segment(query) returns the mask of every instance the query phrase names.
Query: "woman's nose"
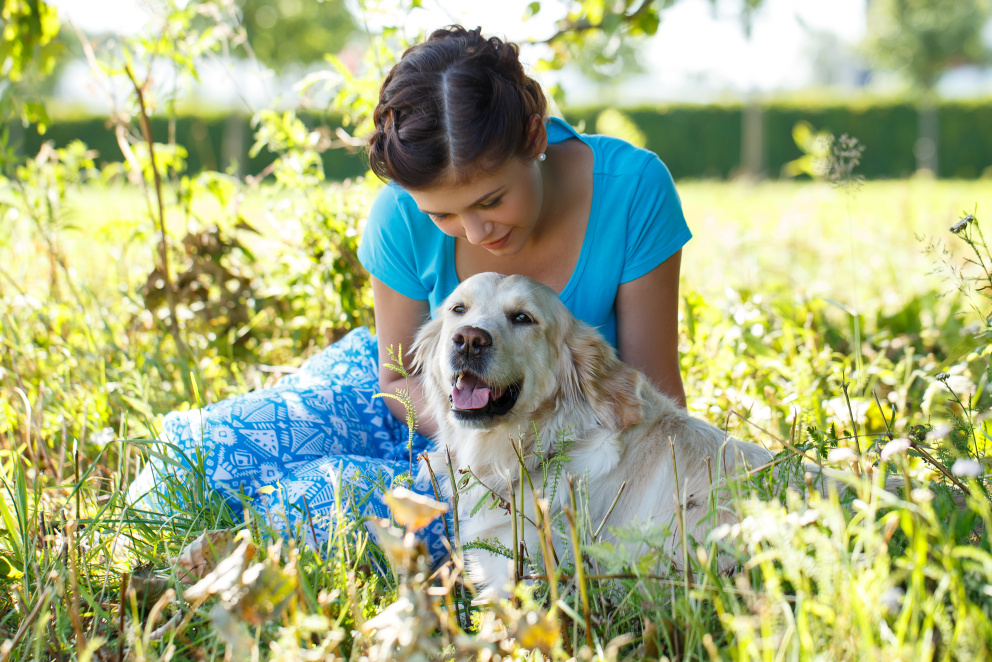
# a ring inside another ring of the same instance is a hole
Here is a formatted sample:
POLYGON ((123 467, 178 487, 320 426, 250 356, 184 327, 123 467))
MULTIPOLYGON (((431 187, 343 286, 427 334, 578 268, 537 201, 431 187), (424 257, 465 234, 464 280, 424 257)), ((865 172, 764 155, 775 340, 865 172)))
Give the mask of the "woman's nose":
POLYGON ((473 216, 467 215, 463 219, 463 226, 466 238, 471 244, 481 244, 492 232, 492 222, 473 216))

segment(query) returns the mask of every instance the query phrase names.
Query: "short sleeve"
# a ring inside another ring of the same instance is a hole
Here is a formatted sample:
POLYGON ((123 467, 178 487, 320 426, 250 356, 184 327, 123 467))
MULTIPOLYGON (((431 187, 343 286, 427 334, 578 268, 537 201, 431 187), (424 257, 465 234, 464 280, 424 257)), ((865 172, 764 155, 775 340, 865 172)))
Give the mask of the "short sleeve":
POLYGON ((358 251, 359 261, 370 274, 400 294, 416 300, 427 300, 429 293, 420 279, 416 257, 417 249, 411 224, 399 199, 399 193, 395 186, 385 185, 378 195, 372 206, 358 251))
POLYGON ((684 217, 680 201, 671 176, 667 168, 657 156, 652 154, 642 170, 631 204, 628 222, 624 264, 620 282, 629 282, 647 274, 681 249, 692 236, 684 217))

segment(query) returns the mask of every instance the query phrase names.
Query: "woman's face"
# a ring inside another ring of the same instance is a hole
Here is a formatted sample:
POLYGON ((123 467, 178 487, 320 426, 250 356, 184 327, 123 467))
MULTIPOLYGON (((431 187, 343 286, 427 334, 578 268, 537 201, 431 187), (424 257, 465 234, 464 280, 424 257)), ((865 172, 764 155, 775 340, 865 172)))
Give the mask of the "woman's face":
POLYGON ((483 247, 494 255, 514 255, 525 246, 539 220, 544 199, 542 178, 538 162, 533 158, 513 157, 500 168, 490 173, 483 173, 462 184, 444 185, 409 192, 421 211, 429 215, 438 228, 447 235, 467 240, 471 244, 483 247))

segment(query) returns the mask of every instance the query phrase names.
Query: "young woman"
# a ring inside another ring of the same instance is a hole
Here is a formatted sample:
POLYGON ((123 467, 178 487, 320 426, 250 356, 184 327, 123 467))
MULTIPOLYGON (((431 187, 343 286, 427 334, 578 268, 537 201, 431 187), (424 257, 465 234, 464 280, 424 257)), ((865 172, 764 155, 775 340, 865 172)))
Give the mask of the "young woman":
MULTIPOLYGON (((685 406, 677 349, 677 306, 681 247, 691 237, 670 175, 656 155, 612 137, 580 135, 559 119, 549 118, 542 88, 523 72, 516 45, 456 26, 434 32, 426 41, 408 49, 383 82, 369 145, 370 168, 388 182, 374 203, 358 255, 372 277, 377 337, 359 328, 270 389, 230 399, 196 411, 171 413, 164 418, 166 438, 192 458, 199 447, 209 483, 236 503, 247 496, 276 529, 305 535, 312 544, 324 543, 341 485, 353 510, 386 517, 381 487, 411 468, 410 459, 425 448, 436 423, 420 417, 410 451, 403 404, 374 395, 409 388, 415 407, 422 399, 418 384, 387 368, 390 348, 410 348, 417 329, 462 279, 483 271, 525 275, 551 286, 576 316, 599 328, 618 351, 621 359, 644 372, 659 388, 685 406)), ((443 524, 438 522, 424 534, 433 555, 443 554, 443 524)), ((431 495, 430 484, 414 484, 415 489, 431 495)))

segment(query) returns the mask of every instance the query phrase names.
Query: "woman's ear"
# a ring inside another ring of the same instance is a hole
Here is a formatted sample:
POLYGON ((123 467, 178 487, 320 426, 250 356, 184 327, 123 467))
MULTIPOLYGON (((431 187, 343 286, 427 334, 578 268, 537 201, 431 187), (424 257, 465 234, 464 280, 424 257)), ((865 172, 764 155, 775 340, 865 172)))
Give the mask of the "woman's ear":
POLYGON ((542 153, 546 151, 548 144, 548 139, 547 130, 544 118, 540 115, 535 113, 529 118, 527 127, 528 137, 528 150, 527 157, 536 159, 542 153))
POLYGON ((643 414, 637 394, 638 373, 617 358, 615 351, 597 331, 583 323, 572 320, 563 326, 564 333, 560 343, 559 366, 560 390, 567 406, 575 406, 584 401, 601 423, 618 432, 643 420, 643 414))

